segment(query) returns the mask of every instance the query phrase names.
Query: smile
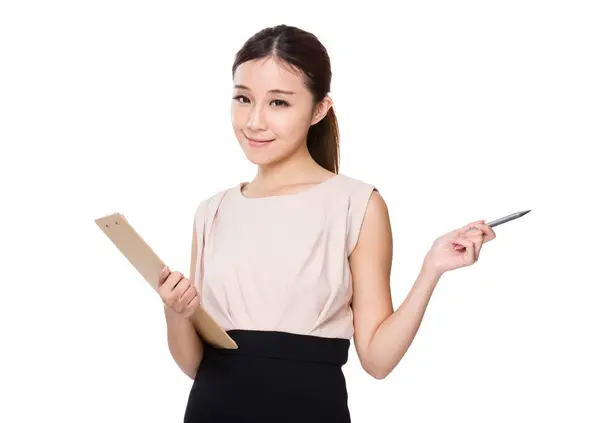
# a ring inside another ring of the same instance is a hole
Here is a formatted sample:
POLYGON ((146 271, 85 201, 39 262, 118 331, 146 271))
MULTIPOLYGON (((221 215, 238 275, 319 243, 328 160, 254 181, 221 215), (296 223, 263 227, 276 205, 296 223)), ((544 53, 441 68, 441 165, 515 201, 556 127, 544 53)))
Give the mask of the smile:
POLYGON ((259 147, 267 145, 271 142, 275 140, 274 139, 266 140, 255 139, 247 137, 246 138, 250 146, 255 147, 259 147))

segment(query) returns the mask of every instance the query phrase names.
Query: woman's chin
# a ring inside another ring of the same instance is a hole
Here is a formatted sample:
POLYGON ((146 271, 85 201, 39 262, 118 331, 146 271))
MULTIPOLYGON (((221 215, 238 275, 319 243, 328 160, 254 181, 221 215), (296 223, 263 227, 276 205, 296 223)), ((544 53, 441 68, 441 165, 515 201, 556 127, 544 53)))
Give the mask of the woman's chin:
POLYGON ((268 165, 278 161, 278 157, 274 156, 275 155, 257 154, 251 151, 250 153, 246 152, 246 157, 249 161, 255 165, 260 166, 268 165))
POLYGON ((271 164, 281 160, 283 155, 279 152, 271 151, 267 151, 267 149, 257 151, 257 149, 248 148, 244 148, 244 153, 247 159, 252 163, 259 166, 271 164))

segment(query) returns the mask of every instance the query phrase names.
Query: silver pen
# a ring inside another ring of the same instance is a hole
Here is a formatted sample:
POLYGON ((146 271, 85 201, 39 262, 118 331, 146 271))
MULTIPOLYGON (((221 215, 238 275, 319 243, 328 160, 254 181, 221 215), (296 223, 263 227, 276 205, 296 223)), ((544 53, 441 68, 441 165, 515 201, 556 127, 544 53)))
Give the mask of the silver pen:
MULTIPOLYGON (((525 215, 531 211, 532 210, 527 210, 525 211, 517 212, 498 219, 486 224, 490 227, 494 227, 521 217, 525 215)), ((477 228, 470 228, 468 231, 476 229, 477 228)))

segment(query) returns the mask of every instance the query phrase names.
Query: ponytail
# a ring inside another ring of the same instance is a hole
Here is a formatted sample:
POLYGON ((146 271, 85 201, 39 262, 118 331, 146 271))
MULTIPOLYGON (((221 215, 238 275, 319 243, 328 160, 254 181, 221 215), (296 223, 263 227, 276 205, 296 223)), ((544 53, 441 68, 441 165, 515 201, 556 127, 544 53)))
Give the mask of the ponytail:
POLYGON ((339 172, 339 131, 337 119, 333 107, 330 107, 326 116, 316 124, 310 127, 307 136, 307 144, 308 150, 312 157, 319 165, 336 174, 339 172))

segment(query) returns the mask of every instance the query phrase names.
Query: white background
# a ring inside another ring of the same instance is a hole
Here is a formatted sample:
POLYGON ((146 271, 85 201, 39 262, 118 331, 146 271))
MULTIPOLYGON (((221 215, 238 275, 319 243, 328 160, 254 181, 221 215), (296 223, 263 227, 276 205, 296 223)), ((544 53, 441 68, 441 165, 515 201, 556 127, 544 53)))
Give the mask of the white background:
POLYGON ((353 422, 599 422, 598 257, 598 153, 600 105, 599 14, 590 1, 470 1, 370 2, 354 6, 329 2, 161 2, 121 1, 4 1, 0 7, 1 263, 2 267, 0 376, 1 422, 181 422, 192 381, 179 370, 168 351, 161 301, 93 222, 96 217, 122 212, 172 268, 188 273, 193 214, 199 202, 216 191, 252 178, 255 170, 243 155, 230 128, 231 66, 235 52, 250 35, 267 26, 286 23, 315 33, 328 49, 333 65, 332 95, 340 122, 342 141, 342 173, 376 184, 390 207, 394 235, 393 300, 398 308, 414 281, 425 254, 437 236, 477 219, 491 220, 529 208, 529 215, 496 228, 497 239, 485 245, 476 265, 444 275, 433 296, 414 343, 395 371, 381 382, 371 378, 360 367, 353 347, 346 371, 353 422))

